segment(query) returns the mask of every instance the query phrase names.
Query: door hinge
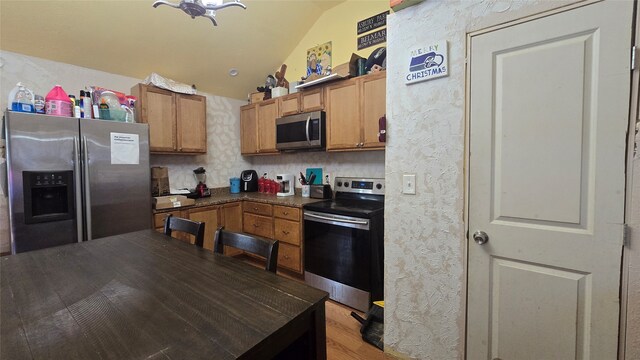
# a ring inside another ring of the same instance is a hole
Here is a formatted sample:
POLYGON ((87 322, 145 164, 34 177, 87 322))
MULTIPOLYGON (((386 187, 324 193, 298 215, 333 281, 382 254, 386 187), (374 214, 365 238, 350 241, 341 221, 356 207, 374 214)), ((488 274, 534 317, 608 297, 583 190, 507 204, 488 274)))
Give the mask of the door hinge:
POLYGON ((636 46, 633 46, 631 50, 631 69, 632 71, 635 70, 636 64, 636 46))
POLYGON ((623 224, 623 247, 629 247, 630 245, 630 234, 631 230, 629 226, 627 224, 623 224))

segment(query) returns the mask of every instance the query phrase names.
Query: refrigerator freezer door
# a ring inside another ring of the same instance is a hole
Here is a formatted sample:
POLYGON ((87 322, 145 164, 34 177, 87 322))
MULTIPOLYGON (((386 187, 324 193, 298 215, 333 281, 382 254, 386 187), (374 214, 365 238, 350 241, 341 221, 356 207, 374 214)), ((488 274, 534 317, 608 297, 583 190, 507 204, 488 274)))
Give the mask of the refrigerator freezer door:
POLYGON ((7 155, 9 210, 11 229, 11 244, 12 254, 70 243, 78 241, 78 218, 81 213, 75 209, 80 200, 79 187, 76 179, 74 156, 74 140, 78 134, 78 119, 13 112, 5 112, 5 126, 7 145, 7 155))
POLYGON ((80 130, 84 167, 85 222, 87 241, 113 235, 151 228, 151 203, 148 125, 123 123, 112 121, 90 120, 80 122, 80 130))

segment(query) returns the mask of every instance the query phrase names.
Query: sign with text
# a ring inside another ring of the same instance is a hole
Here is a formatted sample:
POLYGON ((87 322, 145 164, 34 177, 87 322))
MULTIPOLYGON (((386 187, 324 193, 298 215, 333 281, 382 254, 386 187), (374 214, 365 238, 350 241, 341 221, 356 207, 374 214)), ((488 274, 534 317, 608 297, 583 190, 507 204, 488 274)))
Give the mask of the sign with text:
POLYGON ((386 21, 387 15, 391 12, 387 11, 382 13, 381 13, 360 21, 357 24, 357 33, 358 35, 375 29, 386 25, 386 21))
POLYGON ((139 164, 139 138, 138 134, 118 133, 113 132, 110 133, 111 157, 111 164, 139 164))
POLYGON ((410 51, 410 58, 407 71, 405 77, 406 84, 410 84, 442 77, 448 75, 448 52, 447 41, 442 41, 422 47, 415 48, 410 51))
POLYGON ((358 38, 357 43, 357 49, 360 50, 385 42, 386 42, 386 28, 362 36, 358 38))

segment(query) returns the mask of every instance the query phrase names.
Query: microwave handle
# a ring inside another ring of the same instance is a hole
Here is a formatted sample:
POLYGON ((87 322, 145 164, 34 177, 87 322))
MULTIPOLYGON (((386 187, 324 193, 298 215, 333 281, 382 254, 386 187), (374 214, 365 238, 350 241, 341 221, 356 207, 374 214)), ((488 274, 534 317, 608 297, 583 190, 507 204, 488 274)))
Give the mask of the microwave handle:
POLYGON ((311 116, 310 114, 307 118, 306 123, 306 139, 309 144, 311 144, 309 130, 309 126, 311 118, 311 116))

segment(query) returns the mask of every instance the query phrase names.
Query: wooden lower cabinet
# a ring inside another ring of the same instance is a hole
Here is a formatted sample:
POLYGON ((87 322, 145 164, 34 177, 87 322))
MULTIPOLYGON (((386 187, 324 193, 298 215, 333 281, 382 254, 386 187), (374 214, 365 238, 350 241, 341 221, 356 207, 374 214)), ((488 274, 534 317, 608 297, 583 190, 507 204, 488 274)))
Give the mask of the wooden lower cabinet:
POLYGON ((283 268, 301 274, 303 270, 302 257, 302 213, 299 208, 284 206, 252 202, 247 201, 244 207, 243 224, 244 232, 280 241, 278 255, 278 268, 283 268))
MULTIPOLYGON (((226 230, 236 232, 243 232, 243 211, 242 213, 243 203, 240 201, 232 203, 229 203, 222 205, 221 222, 226 230)), ((227 246, 224 246, 224 254, 228 256, 234 256, 242 254, 244 252, 242 250, 227 246)))
POLYGON ((271 217, 244 212, 243 219, 243 232, 271 239, 273 239, 273 221, 271 217))
MULTIPOLYGON (((171 215, 205 223, 205 235, 203 247, 212 251, 215 232, 219 226, 224 226, 226 230, 251 234, 271 239, 279 240, 278 267, 302 274, 303 270, 302 252, 303 246, 302 209, 294 207, 267 204, 251 201, 237 201, 220 205, 196 207, 183 210, 174 210, 155 213, 153 217, 154 230, 163 232, 165 217, 171 215)), ((195 244, 195 238, 189 234, 176 233, 173 237, 195 244)), ((232 256, 242 254, 241 250, 229 247, 225 247, 224 251, 225 255, 232 256)))
POLYGON ((300 247, 290 245, 281 241, 279 245, 278 260, 278 268, 283 267, 294 271, 300 273, 302 272, 301 251, 300 247))
MULTIPOLYGON (((203 248, 213 251, 214 234, 216 230, 221 223, 220 219, 221 207, 219 206, 209 206, 205 207, 199 207, 188 210, 186 210, 186 218, 193 221, 196 221, 205 223, 205 233, 204 237, 203 248)), ((191 235, 187 235, 190 243, 195 245, 195 237, 191 235)))

